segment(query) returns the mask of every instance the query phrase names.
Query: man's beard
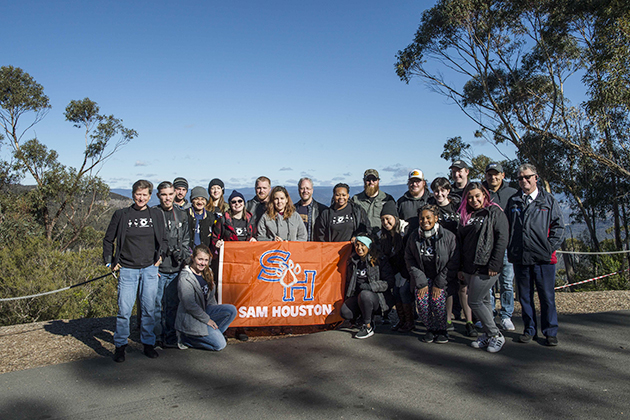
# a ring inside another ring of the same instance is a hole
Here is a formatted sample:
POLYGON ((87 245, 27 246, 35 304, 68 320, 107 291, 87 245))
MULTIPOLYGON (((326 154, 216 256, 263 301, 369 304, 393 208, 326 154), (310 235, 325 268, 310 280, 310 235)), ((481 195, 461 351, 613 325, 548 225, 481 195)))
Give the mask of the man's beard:
POLYGON ((377 194, 379 190, 379 186, 378 185, 370 184, 371 185, 366 185, 365 188, 366 195, 369 197, 371 197, 377 194))

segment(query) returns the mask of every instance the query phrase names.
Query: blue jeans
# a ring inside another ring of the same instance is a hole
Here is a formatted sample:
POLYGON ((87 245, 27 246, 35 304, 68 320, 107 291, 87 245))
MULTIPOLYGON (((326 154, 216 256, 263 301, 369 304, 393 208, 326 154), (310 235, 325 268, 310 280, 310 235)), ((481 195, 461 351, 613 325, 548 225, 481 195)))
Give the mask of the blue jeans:
POLYGON ((514 271, 513 264, 508 261, 506 250, 503 261, 503 266, 499 276, 498 284, 499 288, 501 308, 499 314, 500 312, 501 319, 510 318, 512 317, 514 309, 514 288, 513 284, 514 278, 514 271))
POLYGON ((154 324, 154 312, 156 297, 158 286, 158 267, 151 265, 142 269, 122 268, 120 270, 118 284, 118 311, 116 323, 116 330, 114 334, 114 344, 119 347, 127 344, 130 331, 130 318, 136 299, 138 293, 140 294, 141 310, 141 343, 149 345, 155 345, 154 324))
POLYGON ((544 336, 556 336, 558 329, 558 320, 555 302, 555 264, 520 265, 514 264, 515 280, 518 288, 519 298, 522 308, 522 317, 524 324, 524 333, 532 336, 536 336, 537 330, 536 313, 534 305, 534 291, 537 290, 540 304, 541 320, 541 331, 544 336))
POLYGON ((393 295, 395 299, 395 302, 401 302, 404 304, 410 304, 414 302, 414 295, 411 290, 409 280, 406 280, 403 286, 397 287, 396 285, 393 289, 393 295))
POLYGON ((217 329, 208 326, 208 335, 204 336, 194 336, 181 333, 180 337, 181 343, 189 347, 197 348, 214 351, 221 351, 227 344, 223 334, 237 315, 237 311, 234 305, 228 304, 222 304, 220 305, 210 305, 206 307, 206 312, 217 325, 217 329))
POLYGON ((161 273, 160 271, 159 276, 158 287, 155 306, 155 325, 154 332, 157 340, 161 341, 165 344, 173 345, 177 345, 177 337, 175 327, 175 320, 179 301, 177 285, 178 272, 174 273, 161 273))

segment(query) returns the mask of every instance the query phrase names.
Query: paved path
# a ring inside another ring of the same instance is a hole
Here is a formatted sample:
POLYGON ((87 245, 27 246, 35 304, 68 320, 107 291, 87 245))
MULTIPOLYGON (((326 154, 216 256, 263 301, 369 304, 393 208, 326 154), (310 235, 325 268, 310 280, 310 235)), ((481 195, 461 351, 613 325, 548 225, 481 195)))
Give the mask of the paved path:
POLYGON ((458 333, 452 334, 452 342, 444 345, 420 343, 415 336, 390 333, 385 326, 379 327, 375 336, 366 340, 354 340, 349 331, 332 331, 297 337, 228 346, 222 353, 189 350, 162 350, 158 359, 150 360, 137 351, 128 354, 126 363, 116 364, 107 357, 15 372, 0 375, 0 419, 132 419, 209 418, 302 419, 441 418, 494 419, 630 418, 630 310, 598 314, 560 316, 560 347, 549 348, 538 343, 522 344, 514 342, 518 333, 509 333, 505 348, 496 355, 468 347, 469 340, 458 333))

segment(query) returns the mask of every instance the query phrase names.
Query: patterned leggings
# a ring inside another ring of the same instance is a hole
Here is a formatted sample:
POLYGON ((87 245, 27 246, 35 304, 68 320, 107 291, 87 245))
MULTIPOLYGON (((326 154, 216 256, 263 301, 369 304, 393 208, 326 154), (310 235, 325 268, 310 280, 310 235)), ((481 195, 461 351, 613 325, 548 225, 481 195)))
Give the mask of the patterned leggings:
POLYGON ((432 291, 433 281, 429 278, 427 292, 422 299, 419 299, 416 294, 416 303, 418 312, 420 319, 426 327, 427 331, 434 332, 443 331, 445 332, 447 327, 446 322, 446 299, 447 295, 444 289, 441 291, 440 296, 436 299, 432 299, 432 291))

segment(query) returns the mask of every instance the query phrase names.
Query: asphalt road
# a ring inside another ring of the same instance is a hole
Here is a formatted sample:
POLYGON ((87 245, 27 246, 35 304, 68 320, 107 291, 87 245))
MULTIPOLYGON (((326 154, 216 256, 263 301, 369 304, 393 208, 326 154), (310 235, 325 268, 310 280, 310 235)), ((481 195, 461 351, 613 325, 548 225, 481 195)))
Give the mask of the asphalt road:
POLYGON ((560 316, 560 346, 551 349, 539 343, 521 344, 516 342, 520 325, 517 319, 517 332, 506 334, 507 342, 501 353, 492 354, 469 347, 469 339, 456 332, 448 344, 428 344, 418 341, 422 329, 413 335, 391 333, 388 326, 380 326, 374 336, 365 340, 352 339, 350 330, 331 331, 304 336, 231 345, 219 354, 195 350, 163 350, 158 359, 150 360, 138 351, 128 353, 126 363, 116 364, 108 356, 0 375, 0 419, 115 419, 226 418, 286 419, 356 418, 507 419, 630 418, 630 347, 629 310, 599 314, 560 316))

